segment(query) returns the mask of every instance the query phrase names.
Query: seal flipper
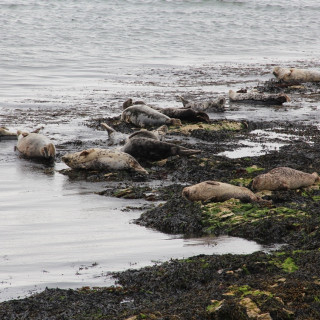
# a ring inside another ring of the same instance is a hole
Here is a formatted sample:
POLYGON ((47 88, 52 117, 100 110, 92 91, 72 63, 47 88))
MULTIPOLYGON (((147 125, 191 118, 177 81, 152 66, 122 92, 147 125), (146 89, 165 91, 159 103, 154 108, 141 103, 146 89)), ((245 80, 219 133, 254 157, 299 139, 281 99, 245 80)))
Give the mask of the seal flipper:
POLYGON ((177 153, 179 155, 185 155, 183 156, 198 154, 202 152, 201 150, 194 149, 190 149, 183 147, 180 146, 177 153))
POLYGON ((190 108, 190 106, 186 106, 189 104, 189 101, 185 99, 181 96, 179 96, 180 99, 183 104, 184 107, 190 108))
POLYGON ((116 132, 114 129, 105 123, 101 123, 100 125, 107 131, 109 136, 110 136, 115 132, 116 132))

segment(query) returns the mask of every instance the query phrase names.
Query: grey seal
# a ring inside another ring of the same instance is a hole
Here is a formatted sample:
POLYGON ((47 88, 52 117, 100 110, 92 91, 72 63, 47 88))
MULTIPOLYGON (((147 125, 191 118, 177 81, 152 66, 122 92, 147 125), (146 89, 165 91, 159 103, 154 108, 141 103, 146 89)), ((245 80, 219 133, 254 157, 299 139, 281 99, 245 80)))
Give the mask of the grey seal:
POLYGON ((181 126, 181 121, 178 119, 171 118, 152 108, 146 105, 142 104, 137 104, 139 105, 134 105, 129 107, 124 110, 121 115, 121 119, 126 122, 131 123, 137 126, 142 128, 147 127, 166 125, 181 126))
POLYGON ((136 158, 151 161, 155 161, 178 155, 183 156, 187 156, 197 154, 201 152, 201 150, 190 149, 171 143, 160 141, 158 139, 150 137, 144 137, 140 135, 133 135, 123 147, 121 150, 131 155, 136 158))
POLYGON ((190 108, 196 111, 207 112, 224 112, 226 108, 225 105, 226 101, 224 97, 221 96, 216 99, 212 99, 204 101, 189 101, 182 97, 179 98, 182 102, 184 107, 186 108, 190 108))
POLYGON ((241 92, 236 92, 232 90, 229 90, 229 98, 231 102, 257 103, 263 104, 274 105, 281 105, 286 102, 289 102, 291 99, 287 95, 282 93, 278 94, 273 94, 261 93, 255 90, 251 91, 244 90, 244 93, 241 89, 241 92))

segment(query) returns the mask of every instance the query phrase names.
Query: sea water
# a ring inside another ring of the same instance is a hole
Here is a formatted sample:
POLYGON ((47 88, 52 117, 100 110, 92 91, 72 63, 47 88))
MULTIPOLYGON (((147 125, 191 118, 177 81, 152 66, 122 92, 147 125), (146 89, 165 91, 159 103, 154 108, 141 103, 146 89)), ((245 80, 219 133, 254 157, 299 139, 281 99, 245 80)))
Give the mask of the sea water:
MULTIPOLYGON (((276 64, 314 68, 320 65, 319 21, 320 5, 318 1, 216 0, 119 0, 115 1, 99 0, 47 0, 0 0, 0 126, 4 125, 13 130, 21 129, 28 130, 43 126, 46 134, 58 145, 74 140, 89 141, 99 138, 107 140, 107 133, 94 131, 83 124, 88 118, 120 114, 122 102, 128 97, 143 98, 163 106, 177 106, 176 96, 183 94, 225 94, 230 87, 253 83, 270 78, 272 67, 276 64)), ((90 285, 107 285, 113 282, 106 276, 108 272, 143 266, 154 262, 204 253, 249 253, 264 248, 255 243, 236 238, 200 239, 184 239, 178 236, 170 236, 130 223, 141 214, 141 210, 127 211, 126 206, 144 206, 145 200, 127 201, 100 196, 95 193, 106 187, 104 183, 73 182, 58 172, 66 167, 62 162, 56 163, 52 169, 19 158, 14 151, 15 141, 0 141, 0 243, 0 300, 19 297, 49 287, 75 288, 90 285)), ((307 116, 318 117, 318 110, 295 108, 291 113, 275 110, 268 112, 253 111, 249 114, 256 119, 292 117, 299 118, 307 116)), ((247 118, 247 109, 240 109, 211 117, 247 118)))

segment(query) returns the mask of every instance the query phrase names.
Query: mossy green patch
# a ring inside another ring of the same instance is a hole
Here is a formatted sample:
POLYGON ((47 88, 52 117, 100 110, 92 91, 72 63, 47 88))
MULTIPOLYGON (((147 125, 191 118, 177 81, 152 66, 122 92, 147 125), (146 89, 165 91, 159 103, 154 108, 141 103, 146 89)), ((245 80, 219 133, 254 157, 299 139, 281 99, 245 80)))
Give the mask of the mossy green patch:
POLYGON ((188 124, 183 124, 182 126, 178 127, 170 126, 169 128, 169 132, 180 133, 184 135, 190 135, 192 131, 196 130, 217 131, 224 130, 235 131, 239 131, 245 128, 245 126, 242 122, 236 121, 224 120, 220 120, 213 123, 207 124, 209 123, 188 124))
POLYGON ((291 257, 288 257, 282 264, 282 269, 286 272, 291 273, 297 271, 299 269, 296 265, 294 261, 291 257))
POLYGON ((238 296, 242 298, 246 296, 251 295, 257 297, 265 296, 270 298, 274 296, 273 295, 271 292, 263 290, 254 289, 252 288, 248 285, 244 285, 242 286, 231 286, 229 289, 231 290, 226 294, 229 295, 234 295, 238 296))
POLYGON ((258 167, 255 165, 253 165, 253 166, 245 168, 247 172, 248 173, 250 174, 258 171, 262 171, 266 169, 258 167))
POLYGON ((304 219, 308 216, 304 211, 286 207, 262 207, 254 203, 243 203, 236 199, 232 199, 222 202, 210 203, 202 206, 202 213, 203 219, 202 221, 205 228, 205 232, 209 234, 213 234, 217 233, 218 229, 228 231, 233 229, 237 226, 248 223, 253 224, 257 224, 261 222, 261 220, 271 217, 275 219, 281 220, 289 218, 304 219))
POLYGON ((288 273, 291 273, 297 271, 299 268, 295 263, 294 259, 292 257, 288 257, 286 258, 282 256, 284 255, 275 255, 273 259, 269 261, 269 263, 275 265, 279 268, 288 273))
POLYGON ((237 179, 233 179, 229 181, 232 184, 237 186, 241 186, 248 187, 250 184, 252 180, 251 178, 239 178, 237 179))

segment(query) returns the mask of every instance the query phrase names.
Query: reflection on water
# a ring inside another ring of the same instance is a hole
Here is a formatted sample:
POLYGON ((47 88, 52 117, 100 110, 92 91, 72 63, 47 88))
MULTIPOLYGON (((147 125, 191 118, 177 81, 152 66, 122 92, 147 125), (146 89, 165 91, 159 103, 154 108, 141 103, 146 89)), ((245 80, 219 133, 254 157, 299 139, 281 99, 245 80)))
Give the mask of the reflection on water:
MULTIPOLYGON (((13 150, 14 141, 0 141, 0 181, 0 233, 1 249, 0 264, 0 300, 23 296, 29 292, 42 290, 46 287, 77 288, 85 285, 96 286, 108 285, 113 283, 112 279, 100 276, 106 272, 124 270, 131 267, 136 268, 151 264, 155 261, 163 261, 173 258, 182 258, 199 254, 226 253, 248 253, 263 249, 263 247, 251 241, 227 237, 212 239, 185 239, 175 236, 170 236, 129 223, 136 218, 142 213, 138 211, 128 212, 122 210, 128 203, 122 199, 102 197, 94 193, 105 187, 105 183, 70 182, 66 177, 43 165, 19 158, 13 150)), ((130 200, 130 205, 139 206, 145 203, 141 200, 130 200)), ((64 164, 58 163, 54 170, 64 168, 64 164)))

